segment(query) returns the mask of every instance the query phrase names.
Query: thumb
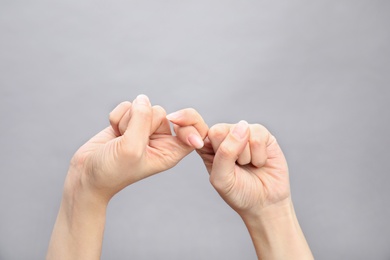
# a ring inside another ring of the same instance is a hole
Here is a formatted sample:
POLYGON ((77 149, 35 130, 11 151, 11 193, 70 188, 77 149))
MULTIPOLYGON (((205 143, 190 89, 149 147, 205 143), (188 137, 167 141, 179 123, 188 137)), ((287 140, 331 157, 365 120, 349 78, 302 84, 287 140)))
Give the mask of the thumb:
POLYGON ((220 192, 226 192, 234 184, 235 174, 236 161, 241 153, 243 152, 248 142, 249 136, 249 127, 247 121, 241 121, 233 127, 232 127, 224 140, 220 145, 218 149, 215 154, 213 165, 210 176, 210 181, 213 186, 220 192))
POLYGON ((121 140, 125 151, 127 155, 140 155, 144 152, 146 147, 149 142, 149 138, 152 120, 152 108, 149 100, 147 96, 143 95, 139 95, 132 103, 132 107, 130 113, 130 119, 121 140))

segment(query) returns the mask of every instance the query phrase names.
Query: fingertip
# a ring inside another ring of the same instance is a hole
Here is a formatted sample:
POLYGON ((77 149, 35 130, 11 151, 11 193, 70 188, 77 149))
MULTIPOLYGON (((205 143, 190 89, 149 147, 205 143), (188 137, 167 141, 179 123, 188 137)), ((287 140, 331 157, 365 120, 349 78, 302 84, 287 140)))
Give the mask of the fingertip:
POLYGON ((249 125, 247 121, 243 120, 242 120, 234 126, 231 132, 236 138, 241 139, 245 138, 247 135, 249 129, 249 125))
POLYGON ((194 148, 199 149, 203 148, 204 144, 204 142, 201 138, 201 137, 195 134, 191 134, 188 136, 188 140, 189 142, 194 148))
POLYGON ((210 127, 208 131, 208 135, 211 141, 212 140, 219 140, 219 142, 221 142, 225 139, 227 135, 230 131, 231 127, 229 124, 219 123, 220 124, 216 124, 210 127))
MULTIPOLYGON (((175 125, 179 125, 180 129, 185 128, 190 126, 195 128, 196 131, 201 138, 202 140, 202 146, 203 144, 203 140, 207 135, 208 131, 208 127, 201 116, 200 115, 195 109, 191 108, 185 108, 167 115, 166 118, 175 125)), ((200 147, 200 142, 197 142, 197 147, 200 147)), ((188 136, 186 134, 186 139, 184 139, 188 142, 187 138, 188 136)))
POLYGON ((180 111, 176 111, 176 112, 171 113, 167 115, 166 116, 167 119, 172 122, 173 121, 178 121, 176 120, 180 119, 181 115, 181 112, 180 111))
POLYGON ((150 105, 150 101, 148 97, 149 96, 143 95, 145 94, 142 94, 138 95, 134 101, 135 104, 150 105))

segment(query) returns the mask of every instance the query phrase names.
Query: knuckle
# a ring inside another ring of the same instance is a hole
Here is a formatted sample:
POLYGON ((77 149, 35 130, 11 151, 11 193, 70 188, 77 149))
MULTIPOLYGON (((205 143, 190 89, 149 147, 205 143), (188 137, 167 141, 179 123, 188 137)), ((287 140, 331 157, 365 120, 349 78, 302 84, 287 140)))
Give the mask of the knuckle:
POLYGON ((191 123, 194 124, 199 123, 199 122, 201 118, 201 117, 197 111, 196 109, 192 108, 187 108, 183 110, 185 117, 190 118, 191 118, 191 123))
POLYGON ((85 163, 86 159, 83 155, 82 157, 79 153, 76 153, 72 158, 70 162, 70 165, 74 167, 78 168, 82 167, 85 163))
POLYGON ((209 138, 214 139, 221 139, 225 137, 225 132, 223 126, 222 128, 222 124, 217 124, 213 126, 209 129, 209 130, 208 134, 209 138))
POLYGON ((153 111, 153 117, 155 117, 159 119, 165 118, 166 116, 166 112, 164 108, 158 105, 152 107, 153 111))
POLYGON ((131 105, 131 102, 127 101, 124 101, 120 103, 119 106, 128 107, 132 106, 131 105))
POLYGON ((251 138, 250 143, 253 148, 257 148, 262 146, 262 144, 266 141, 264 141, 258 136, 253 136, 255 137, 251 138))
POLYGON ((272 136, 268 129, 264 126, 260 124, 255 124, 254 123, 253 128, 254 133, 251 134, 254 136, 251 141, 252 144, 256 146, 258 145, 259 146, 264 143, 268 143, 270 139, 271 135, 272 136))
POLYGON ((269 136, 267 144, 268 146, 270 145, 274 145, 274 144, 278 145, 278 143, 277 139, 274 135, 270 134, 269 135, 269 136))
POLYGON ((112 114, 112 111, 109 115, 109 121, 111 125, 116 125, 118 122, 117 118, 112 114))
POLYGON ((218 190, 219 186, 220 186, 219 183, 214 176, 215 175, 210 175, 209 180, 213 187, 218 190))
POLYGON ((209 180, 212 186, 220 193, 222 193, 226 194, 231 190, 232 186, 232 184, 228 179, 224 178, 216 177, 216 175, 215 174, 211 174, 209 178, 209 180))
POLYGON ((158 105, 154 105, 156 106, 153 106, 153 109, 159 113, 166 115, 166 111, 165 110, 162 106, 158 105))
POLYGON ((220 190, 222 189, 224 185, 223 184, 219 178, 216 178, 214 174, 211 174, 209 178, 209 180, 212 185, 216 190, 220 190))
POLYGON ((115 112, 116 111, 111 111, 109 114, 109 120, 111 124, 114 124, 118 122, 118 117, 115 112))
POLYGON ((196 110, 193 108, 189 108, 188 107, 187 112, 190 116, 194 116, 198 114, 196 110))
POLYGON ((125 102, 122 102, 115 108, 109 113, 109 119, 110 123, 118 123, 119 120, 121 116, 120 114, 121 112, 119 111, 127 111, 131 106, 131 102, 127 101, 123 101, 125 102))
POLYGON ((259 124, 255 124, 254 123, 253 128, 256 132, 268 132, 268 129, 263 125, 259 124))
POLYGON ((237 155, 235 149, 230 145, 225 144, 227 143, 222 143, 218 149, 219 154, 222 158, 226 158, 237 157, 237 155))

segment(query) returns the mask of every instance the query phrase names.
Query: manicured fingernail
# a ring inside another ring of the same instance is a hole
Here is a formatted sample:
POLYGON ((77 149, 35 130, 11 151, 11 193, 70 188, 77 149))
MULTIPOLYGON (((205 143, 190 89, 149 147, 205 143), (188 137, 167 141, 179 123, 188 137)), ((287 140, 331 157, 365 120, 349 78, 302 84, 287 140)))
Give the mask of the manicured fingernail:
POLYGON ((176 120, 181 116, 181 113, 179 112, 175 112, 168 114, 166 117, 169 121, 176 120))
POLYGON ((189 134, 188 140, 192 145, 193 146, 197 149, 199 149, 203 147, 204 145, 204 143, 202 139, 198 135, 192 134, 190 136, 189 134))
POLYGON ((236 136, 236 137, 240 139, 245 138, 248 127, 249 127, 247 122, 243 120, 236 124, 232 131, 232 134, 236 136))
POLYGON ((150 103, 149 99, 146 95, 142 94, 140 95, 138 95, 135 100, 134 102, 138 104, 140 104, 149 105, 150 103))

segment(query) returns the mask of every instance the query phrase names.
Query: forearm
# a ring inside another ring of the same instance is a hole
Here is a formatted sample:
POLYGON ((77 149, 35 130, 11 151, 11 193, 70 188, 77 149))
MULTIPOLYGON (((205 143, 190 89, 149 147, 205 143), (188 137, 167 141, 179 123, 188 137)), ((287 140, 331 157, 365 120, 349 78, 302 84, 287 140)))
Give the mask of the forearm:
POLYGON ((46 260, 57 259, 81 259, 89 260, 100 259, 106 215, 107 203, 98 199, 89 193, 79 187, 75 187, 69 184, 69 180, 67 180, 60 208, 53 231, 48 250, 46 260))
POLYGON ((259 260, 260 259, 281 259, 279 260, 288 259, 300 259, 298 260, 314 259, 297 219, 291 200, 280 205, 267 207, 257 214, 249 216, 243 216, 243 219, 251 236, 259 260))

